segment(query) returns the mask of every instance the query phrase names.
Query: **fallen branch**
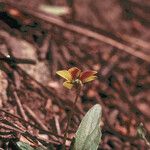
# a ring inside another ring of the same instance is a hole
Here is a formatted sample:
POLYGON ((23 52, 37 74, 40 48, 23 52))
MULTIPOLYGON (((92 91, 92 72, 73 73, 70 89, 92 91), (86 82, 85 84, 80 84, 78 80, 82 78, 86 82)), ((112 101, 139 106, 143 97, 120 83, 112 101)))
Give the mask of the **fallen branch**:
POLYGON ((18 96, 16 92, 14 92, 14 94, 17 105, 22 117, 24 118, 24 120, 28 121, 28 119, 22 105, 18 96))
MULTIPOLYGON (((62 139, 64 137, 61 136, 46 130, 40 129, 42 128, 37 127, 37 125, 35 125, 32 123, 28 121, 24 120, 24 119, 17 116, 8 112, 3 109, 0 108, 0 112, 2 112, 6 114, 8 116, 12 118, 16 118, 17 119, 21 122, 25 123, 35 128, 36 129, 37 129, 42 133, 48 134, 49 135, 53 135, 54 136, 62 139)), ((67 140, 72 140, 69 138, 67 138, 67 140)))
POLYGON ((0 0, 0 2, 4 2, 3 3, 11 6, 14 7, 22 12, 23 12, 30 15, 42 20, 46 22, 57 26, 70 31, 75 32, 82 35, 86 36, 105 43, 115 47, 118 49, 123 51, 134 56, 150 63, 150 56, 145 54, 130 47, 121 43, 120 42, 113 39, 109 37, 103 35, 99 33, 97 33, 88 29, 80 27, 79 26, 64 22, 63 20, 50 16, 47 15, 37 10, 31 10, 30 8, 26 8, 22 6, 15 3, 16 2, 11 2, 7 0, 0 0))
POLYGON ((33 118, 35 122, 44 130, 48 130, 48 129, 36 115, 27 105, 22 106, 24 107, 24 108, 29 114, 32 118, 32 120, 33 118))

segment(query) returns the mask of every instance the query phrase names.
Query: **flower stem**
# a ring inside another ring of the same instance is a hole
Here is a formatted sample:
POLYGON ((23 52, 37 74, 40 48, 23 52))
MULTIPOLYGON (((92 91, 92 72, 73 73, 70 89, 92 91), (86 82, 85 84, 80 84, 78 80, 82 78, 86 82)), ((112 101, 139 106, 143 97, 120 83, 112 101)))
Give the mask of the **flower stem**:
POLYGON ((67 139, 67 135, 71 121, 74 111, 76 103, 79 97, 81 89, 79 86, 76 91, 76 95, 72 108, 68 117, 68 120, 66 129, 64 135, 63 143, 63 147, 62 150, 65 150, 66 141, 67 139))

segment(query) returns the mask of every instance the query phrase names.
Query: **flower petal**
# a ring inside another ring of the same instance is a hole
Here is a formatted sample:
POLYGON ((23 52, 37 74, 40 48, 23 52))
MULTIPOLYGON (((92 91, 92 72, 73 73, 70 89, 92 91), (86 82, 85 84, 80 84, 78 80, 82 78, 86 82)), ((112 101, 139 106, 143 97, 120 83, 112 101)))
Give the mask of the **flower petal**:
POLYGON ((69 81, 65 81, 63 84, 63 86, 69 89, 71 89, 73 87, 73 83, 72 85, 69 81))
POLYGON ((96 76, 91 76, 87 78, 82 81, 84 83, 86 83, 94 80, 98 77, 96 76))
POLYGON ((70 72, 70 73, 72 77, 72 79, 77 79, 79 76, 81 72, 81 70, 76 67, 73 67, 69 69, 68 72, 70 72))
POLYGON ((88 70, 83 72, 82 72, 80 76, 80 80, 84 83, 85 80, 91 76, 95 75, 97 72, 95 71, 88 70))
POLYGON ((57 74, 68 81, 71 81, 72 79, 72 77, 70 73, 66 70, 60 70, 62 71, 57 71, 56 74, 57 74))

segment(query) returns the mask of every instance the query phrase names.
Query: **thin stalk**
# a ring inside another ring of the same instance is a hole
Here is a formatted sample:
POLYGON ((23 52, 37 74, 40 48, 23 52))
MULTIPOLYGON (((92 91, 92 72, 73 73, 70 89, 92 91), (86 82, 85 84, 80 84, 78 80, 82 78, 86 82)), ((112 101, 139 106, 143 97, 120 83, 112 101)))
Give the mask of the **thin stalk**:
POLYGON ((64 134, 63 145, 63 146, 62 150, 65 150, 66 141, 67 137, 67 135, 71 121, 74 111, 76 103, 79 97, 81 89, 79 86, 76 91, 76 95, 72 108, 68 117, 68 120, 66 129, 64 134))

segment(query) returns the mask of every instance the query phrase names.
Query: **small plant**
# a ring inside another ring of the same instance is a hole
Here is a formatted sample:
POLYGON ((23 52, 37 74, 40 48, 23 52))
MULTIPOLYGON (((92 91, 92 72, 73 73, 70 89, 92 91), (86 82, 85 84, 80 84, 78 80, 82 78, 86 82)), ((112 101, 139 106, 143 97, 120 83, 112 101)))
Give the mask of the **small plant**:
MULTIPOLYGON (((89 110, 83 118, 75 135, 71 143, 70 150, 97 150, 98 147, 101 140, 102 133, 101 135, 101 133, 100 122, 102 114, 102 109, 100 105, 98 104, 96 104, 89 110)), ((98 73, 96 71, 92 71, 88 70, 83 72, 81 72, 81 70, 75 67, 73 67, 68 70, 64 70, 58 71, 56 73, 63 78, 67 80, 62 85, 68 89, 70 89, 74 88, 76 92, 76 95, 73 104, 72 108, 68 117, 68 120, 66 129, 64 135, 63 141, 63 145, 62 149, 65 150, 66 150, 66 142, 67 136, 71 121, 71 119, 73 115, 75 106, 78 99, 83 86, 86 83, 94 80, 98 77, 94 74, 98 73)), ((41 147, 34 148, 27 143, 19 141, 16 146, 21 150, 41 150, 48 149, 46 148, 48 147, 39 146, 41 147)), ((52 145, 51 147, 48 148, 49 149, 53 150, 54 149, 52 145)))
POLYGON ((83 85, 83 84, 91 81, 96 79, 98 77, 94 75, 98 72, 94 71, 92 71, 88 70, 83 72, 81 72, 81 70, 76 67, 72 67, 74 68, 70 68, 69 70, 65 70, 57 71, 56 73, 63 78, 67 80, 63 83, 63 86, 69 89, 73 89, 72 88, 74 85, 77 90, 78 88, 81 89, 81 88, 83 85))
MULTIPOLYGON (((76 150, 96 150, 98 147, 101 137, 101 131, 99 125, 101 117, 101 106, 99 105, 95 105, 94 107, 90 109, 83 119, 80 125, 75 137, 74 142, 72 145, 71 149, 76 150)), ((97 77, 95 74, 98 72, 89 70, 83 72, 79 69, 77 67, 73 67, 68 70, 64 70, 58 71, 56 73, 63 78, 67 80, 62 85, 68 89, 72 89, 74 87, 76 91, 76 96, 70 113, 68 119, 66 130, 64 135, 63 146, 63 150, 65 150, 67 135, 71 120, 74 110, 76 103, 80 94, 82 88, 85 83, 95 80, 97 77)))

